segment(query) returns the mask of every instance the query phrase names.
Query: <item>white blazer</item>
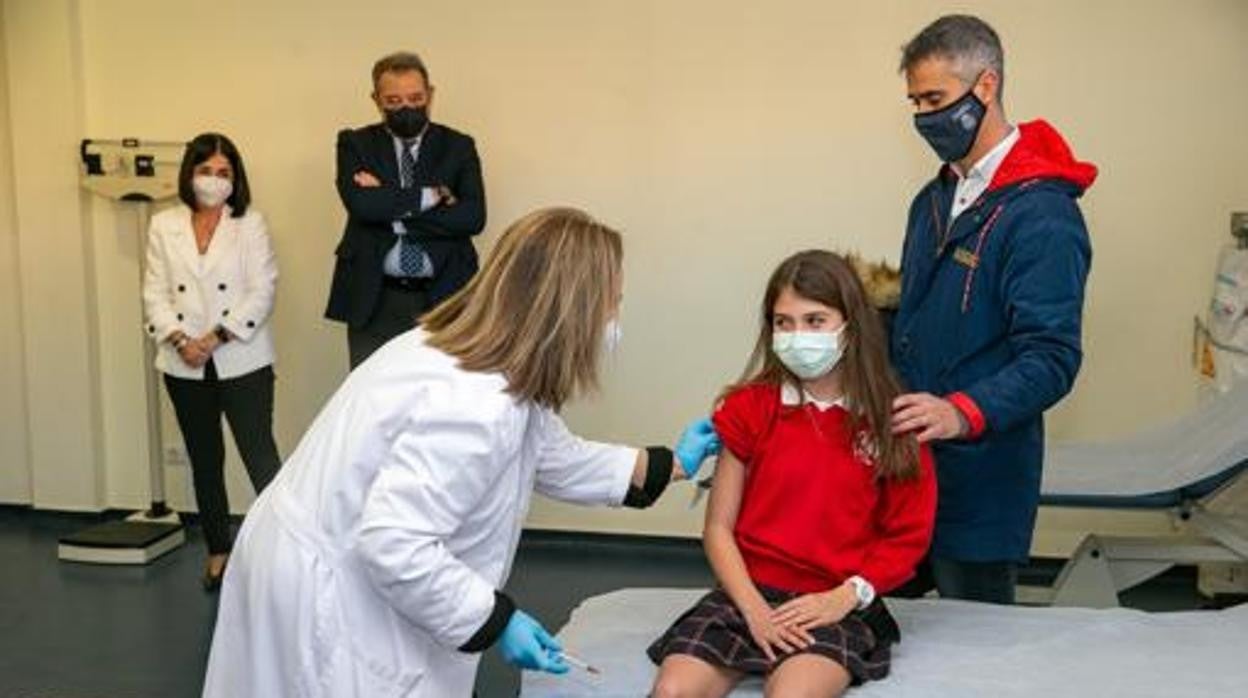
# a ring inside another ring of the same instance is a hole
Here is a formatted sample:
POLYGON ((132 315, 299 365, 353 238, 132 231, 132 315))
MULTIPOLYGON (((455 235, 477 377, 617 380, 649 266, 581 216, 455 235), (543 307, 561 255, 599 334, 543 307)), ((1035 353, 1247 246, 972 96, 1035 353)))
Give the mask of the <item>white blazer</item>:
POLYGON ((327 698, 470 697, 479 656, 457 650, 484 625, 507 578, 533 491, 573 503, 619 506, 626 495, 637 455, 636 449, 585 441, 571 434, 556 413, 507 394, 503 376, 462 371, 453 358, 425 344, 425 332, 417 328, 395 338, 354 370, 320 413, 289 460, 251 508, 238 537, 224 581, 203 695, 212 698, 323 697, 327 698))
POLYGON ((162 372, 180 378, 203 379, 204 369, 188 366, 166 339, 177 329, 192 337, 200 337, 220 324, 236 338, 220 346, 212 356, 220 379, 238 377, 273 363, 275 355, 269 324, 278 273, 274 255, 263 217, 252 208, 240 218, 234 218, 227 204, 205 254, 198 254, 189 206, 179 205, 154 215, 149 226, 143 294, 146 333, 157 343, 155 367, 162 372))

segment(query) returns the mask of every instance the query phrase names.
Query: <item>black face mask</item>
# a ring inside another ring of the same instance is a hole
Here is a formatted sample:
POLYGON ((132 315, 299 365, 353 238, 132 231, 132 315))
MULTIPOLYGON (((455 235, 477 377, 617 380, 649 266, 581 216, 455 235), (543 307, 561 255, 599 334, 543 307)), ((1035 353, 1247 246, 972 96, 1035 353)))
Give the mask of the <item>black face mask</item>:
POLYGON ((395 109, 385 109, 384 114, 385 124, 392 133, 400 138, 407 139, 415 138, 422 132, 428 123, 428 114, 426 106, 416 107, 405 106, 395 109))
POLYGON ((975 94, 972 87, 967 93, 944 108, 935 111, 914 115, 915 128, 944 162, 955 162, 964 158, 972 149, 986 112, 986 106, 975 94))

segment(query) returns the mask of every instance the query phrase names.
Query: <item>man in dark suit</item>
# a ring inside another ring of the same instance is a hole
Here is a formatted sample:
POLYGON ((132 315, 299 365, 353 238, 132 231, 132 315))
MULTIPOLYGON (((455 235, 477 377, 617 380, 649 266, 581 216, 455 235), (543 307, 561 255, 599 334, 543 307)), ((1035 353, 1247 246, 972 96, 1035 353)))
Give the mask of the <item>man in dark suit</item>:
POLYGON ((401 52, 384 57, 373 66, 373 99, 383 118, 382 123, 338 133, 336 186, 349 215, 336 253, 336 263, 325 317, 347 323, 351 368, 357 366, 386 341, 414 327, 418 316, 461 288, 477 270, 477 254, 471 239, 482 231, 485 221, 485 202, 480 163, 472 137, 428 120, 433 93, 425 66, 417 55, 401 52))

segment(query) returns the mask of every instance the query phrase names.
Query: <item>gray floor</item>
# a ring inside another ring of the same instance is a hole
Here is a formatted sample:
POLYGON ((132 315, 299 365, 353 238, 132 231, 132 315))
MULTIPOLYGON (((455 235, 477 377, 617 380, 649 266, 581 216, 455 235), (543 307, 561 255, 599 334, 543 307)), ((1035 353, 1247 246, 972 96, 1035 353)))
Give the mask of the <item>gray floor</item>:
MULTIPOLYGON (((93 517, 0 507, 0 694, 4 698, 171 698, 198 696, 215 614, 215 598, 199 590, 203 552, 197 529, 189 528, 189 544, 147 567, 107 567, 57 562, 55 551, 57 538, 98 520, 93 517)), ((708 586, 713 579, 695 542, 536 533, 524 537, 508 589, 520 605, 553 629, 565 622, 571 609, 583 598, 626 586, 708 586)), ((1179 570, 1124 594, 1124 604, 1151 610, 1176 610, 1201 606, 1190 571, 1179 570)), ((520 677, 491 651, 481 666, 477 690, 480 697, 516 696, 520 677)), ((1043 583, 1056 567, 1041 564, 1029 570, 1021 582, 1043 583)))

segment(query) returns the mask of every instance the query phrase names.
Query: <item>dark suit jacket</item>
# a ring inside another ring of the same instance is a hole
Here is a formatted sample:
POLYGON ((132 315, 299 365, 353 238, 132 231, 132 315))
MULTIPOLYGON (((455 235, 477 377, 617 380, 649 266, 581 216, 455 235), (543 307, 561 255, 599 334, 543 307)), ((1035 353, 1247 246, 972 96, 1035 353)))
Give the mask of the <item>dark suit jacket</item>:
POLYGON ((428 252, 435 270, 428 298, 430 308, 462 287, 477 270, 477 255, 471 239, 483 230, 485 222, 485 198, 480 163, 472 138, 445 126, 431 122, 423 137, 418 156, 416 185, 406 190, 400 187, 399 167, 392 136, 380 123, 338 133, 336 187, 348 214, 343 236, 335 252, 336 263, 325 317, 348 323, 353 329, 365 326, 374 313, 382 288, 384 258, 397 239, 392 226, 393 220, 402 220, 408 231, 428 252), (447 186, 458 200, 453 206, 440 205, 422 213, 420 209, 421 186, 447 186), (381 180, 382 187, 366 188, 355 185, 354 174, 366 170, 381 180))

